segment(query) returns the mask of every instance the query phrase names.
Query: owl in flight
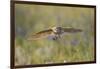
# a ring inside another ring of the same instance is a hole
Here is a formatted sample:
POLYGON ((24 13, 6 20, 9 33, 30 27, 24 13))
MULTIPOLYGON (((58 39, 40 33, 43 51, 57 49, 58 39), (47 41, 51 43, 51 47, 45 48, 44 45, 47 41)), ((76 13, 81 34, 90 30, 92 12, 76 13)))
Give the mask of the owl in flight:
POLYGON ((53 27, 53 28, 41 31, 31 35, 28 39, 29 40, 35 40, 43 38, 50 38, 54 40, 56 40, 62 36, 63 34, 70 33, 75 33, 83 31, 81 29, 69 28, 57 27, 53 27))

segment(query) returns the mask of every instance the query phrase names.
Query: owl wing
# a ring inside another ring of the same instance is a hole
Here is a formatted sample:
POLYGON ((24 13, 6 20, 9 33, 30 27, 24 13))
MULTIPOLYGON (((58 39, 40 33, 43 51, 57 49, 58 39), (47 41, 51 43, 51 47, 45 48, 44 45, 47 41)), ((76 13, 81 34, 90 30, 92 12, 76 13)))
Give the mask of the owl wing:
POLYGON ((69 28, 62 28, 64 32, 73 33, 82 32, 82 30, 81 29, 69 28))
POLYGON ((52 29, 48 29, 48 30, 41 31, 28 37, 28 40, 36 40, 41 38, 45 38, 51 35, 52 35, 53 32, 52 29))

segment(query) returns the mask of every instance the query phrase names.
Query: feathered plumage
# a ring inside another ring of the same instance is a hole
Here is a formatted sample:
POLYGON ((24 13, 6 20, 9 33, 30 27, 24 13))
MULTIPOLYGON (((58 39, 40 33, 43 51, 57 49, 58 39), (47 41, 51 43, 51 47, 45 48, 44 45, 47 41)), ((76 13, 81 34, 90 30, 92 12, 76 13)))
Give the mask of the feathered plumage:
POLYGON ((65 33, 75 33, 83 31, 81 29, 69 28, 55 27, 53 27, 53 28, 41 31, 37 33, 33 34, 30 36, 29 36, 28 40, 34 40, 42 38, 50 37, 54 40, 58 39, 58 37, 59 39, 61 35, 65 33))

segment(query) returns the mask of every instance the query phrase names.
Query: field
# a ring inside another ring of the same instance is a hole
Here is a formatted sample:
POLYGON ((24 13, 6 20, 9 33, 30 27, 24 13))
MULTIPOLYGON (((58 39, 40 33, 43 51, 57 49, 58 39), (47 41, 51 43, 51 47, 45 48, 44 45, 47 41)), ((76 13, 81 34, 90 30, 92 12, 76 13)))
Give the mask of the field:
POLYGON ((79 62, 89 61, 93 61, 94 59, 94 31, 94 8, 76 7, 53 6, 47 5, 46 6, 42 5, 38 5, 20 4, 16 4, 15 7, 15 65, 19 65, 42 64, 59 63, 79 62), (68 34, 64 36, 60 39, 55 41, 54 40, 50 40, 45 38, 46 39, 41 39, 37 40, 29 41, 27 39, 30 34, 34 34, 40 31, 54 27, 54 26, 69 27, 81 29, 83 31, 80 33, 74 33, 68 34))

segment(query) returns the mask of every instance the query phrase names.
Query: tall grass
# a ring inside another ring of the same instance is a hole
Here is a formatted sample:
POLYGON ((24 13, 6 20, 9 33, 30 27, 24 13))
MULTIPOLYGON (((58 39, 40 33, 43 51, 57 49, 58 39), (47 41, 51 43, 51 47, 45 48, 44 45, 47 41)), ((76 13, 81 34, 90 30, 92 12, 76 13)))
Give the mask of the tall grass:
POLYGON ((92 8, 88 8, 70 7, 50 6, 36 5, 20 4, 16 4, 15 7, 15 31, 16 35, 15 40, 15 64, 18 65, 36 64, 41 64, 58 63, 63 63, 76 62, 93 61, 94 59, 94 9, 92 8), (42 39, 31 41, 27 41, 27 37, 28 35, 33 33, 34 35, 37 31, 38 32, 55 26, 70 27, 72 27, 82 29, 83 31, 82 33, 70 34, 68 34, 64 36, 60 39, 55 41, 54 40, 50 40, 45 38, 46 39, 42 39))

